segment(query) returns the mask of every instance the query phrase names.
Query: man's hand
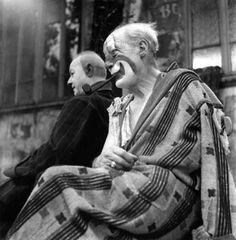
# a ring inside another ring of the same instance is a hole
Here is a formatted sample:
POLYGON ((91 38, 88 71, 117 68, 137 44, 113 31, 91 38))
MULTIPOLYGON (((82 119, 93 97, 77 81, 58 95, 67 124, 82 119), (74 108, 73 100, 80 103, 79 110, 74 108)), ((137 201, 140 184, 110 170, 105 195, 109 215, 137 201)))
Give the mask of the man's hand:
POLYGON ((114 147, 111 147, 102 152, 100 156, 96 159, 94 163, 94 167, 99 167, 112 168, 110 167, 120 170, 131 170, 134 164, 137 160, 138 158, 137 156, 133 154, 128 152, 121 148, 116 146, 112 146, 114 147))

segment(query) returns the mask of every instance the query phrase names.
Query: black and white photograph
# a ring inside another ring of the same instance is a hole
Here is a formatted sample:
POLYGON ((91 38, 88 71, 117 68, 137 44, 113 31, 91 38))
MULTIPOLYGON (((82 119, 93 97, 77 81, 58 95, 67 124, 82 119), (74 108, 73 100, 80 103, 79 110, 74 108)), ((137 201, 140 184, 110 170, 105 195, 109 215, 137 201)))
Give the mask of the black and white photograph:
POLYGON ((0 0, 0 240, 236 240, 236 0, 0 0))

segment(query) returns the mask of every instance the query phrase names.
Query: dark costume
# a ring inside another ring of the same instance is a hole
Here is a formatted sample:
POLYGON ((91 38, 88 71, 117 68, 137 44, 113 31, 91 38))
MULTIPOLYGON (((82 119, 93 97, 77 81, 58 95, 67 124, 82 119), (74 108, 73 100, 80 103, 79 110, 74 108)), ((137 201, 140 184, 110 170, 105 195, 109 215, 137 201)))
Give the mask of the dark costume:
MULTIPOLYGON (((39 175, 42 172, 49 167, 55 165, 80 165, 90 167, 94 158, 99 155, 101 151, 108 132, 108 116, 107 109, 111 103, 112 99, 111 87, 106 85, 90 95, 79 95, 66 102, 56 122, 48 141, 42 145, 23 161, 10 171, 13 178, 0 187, 0 222, 2 228, 4 226, 2 222, 10 224, 14 219, 29 195, 33 187, 35 180, 39 175)), ((103 82, 98 82, 92 86, 98 87, 103 82)))

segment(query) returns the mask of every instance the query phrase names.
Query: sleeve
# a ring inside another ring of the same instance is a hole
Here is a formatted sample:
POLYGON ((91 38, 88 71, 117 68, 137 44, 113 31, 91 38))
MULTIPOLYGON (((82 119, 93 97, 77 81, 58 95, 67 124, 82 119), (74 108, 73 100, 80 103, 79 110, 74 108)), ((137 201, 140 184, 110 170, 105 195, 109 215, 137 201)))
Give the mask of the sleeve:
POLYGON ((105 122, 101 119, 92 105, 90 105, 88 101, 81 101, 80 99, 74 98, 65 104, 61 112, 58 117, 48 141, 35 150, 26 160, 16 166, 15 171, 16 175, 22 177, 35 177, 47 168, 53 165, 60 165, 64 164, 71 165, 78 165, 85 163, 84 156, 86 159, 94 157, 102 146, 105 139, 106 127, 105 122), (92 136, 93 133, 98 135, 96 136, 92 136))
POLYGON ((66 106, 67 110, 62 112, 56 124, 51 137, 51 144, 56 155, 56 164, 60 165, 64 164, 90 166, 92 161, 100 152, 104 143, 107 134, 108 122, 108 117, 103 119, 103 114, 99 113, 95 106, 90 103, 90 101, 82 100, 74 102, 73 101, 66 106))

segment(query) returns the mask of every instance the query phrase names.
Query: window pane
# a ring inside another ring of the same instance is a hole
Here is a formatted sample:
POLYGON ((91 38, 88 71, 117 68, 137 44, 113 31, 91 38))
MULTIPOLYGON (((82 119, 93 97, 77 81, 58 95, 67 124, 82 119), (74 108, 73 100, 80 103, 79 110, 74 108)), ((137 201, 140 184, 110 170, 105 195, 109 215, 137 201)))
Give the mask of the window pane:
POLYGON ((10 85, 6 86, 8 85, 3 86, 2 93, 2 104, 5 106, 10 106, 14 104, 15 102, 15 89, 16 85, 14 84, 12 85, 10 85))
POLYGON ((16 76, 17 62, 18 38, 20 17, 13 4, 7 4, 7 2, 4 2, 3 7, 4 8, 3 19, 4 26, 3 27, 3 40, 2 38, 3 46, 3 66, 4 64, 3 71, 2 86, 1 93, 2 91, 2 96, 1 100, 2 104, 6 105, 10 105, 14 104, 15 100, 15 90, 16 76))
POLYGON ((73 95, 73 92, 71 88, 67 86, 67 83, 69 75, 69 66, 71 62, 79 52, 80 50, 80 29, 81 9, 81 1, 71 0, 66 0, 65 17, 66 17, 65 22, 66 39, 65 58, 65 69, 64 90, 64 95, 66 96, 73 95))
POLYGON ((236 41, 236 1, 234 0, 228 0, 228 4, 229 18, 229 27, 230 41, 233 42, 231 41, 236 41))
MULTIPOLYGON (((150 22, 156 22, 159 34, 158 39, 159 42, 158 61, 159 68, 165 71, 172 61, 177 61, 178 65, 183 66, 184 61, 185 49, 185 45, 184 38, 185 34, 184 25, 184 8, 182 0, 174 0, 162 1, 151 0, 147 1, 142 1, 142 5, 139 19, 137 20, 143 21, 147 20, 150 22)), ((129 8, 127 14, 132 15, 136 12, 131 10, 133 8, 129 8)), ((128 19, 131 17, 127 15, 128 19)))
MULTIPOLYGON (((93 12, 92 21, 89 27, 90 31, 88 32, 92 32, 92 36, 89 42, 88 47, 96 52, 101 56, 104 57, 103 50, 103 44, 106 38, 110 33, 113 30, 124 20, 123 15, 124 0, 94 0, 94 7, 93 12)), ((116 87, 114 83, 112 83, 112 88, 114 96, 121 96, 121 89, 117 88, 116 87)), ((89 8, 91 8, 91 3, 89 8)), ((141 1, 144 2, 146 1, 141 1)))
POLYGON ((209 66, 217 66, 221 67, 222 63, 221 62, 221 51, 220 47, 211 47, 213 48, 201 49, 193 51, 193 67, 194 69, 199 68, 203 68, 209 66))
POLYGON ((29 8, 24 17, 23 30, 23 37, 21 45, 22 49, 22 54, 21 58, 22 60, 20 63, 20 68, 21 68, 19 81, 18 92, 18 103, 29 103, 33 101, 33 95, 34 73, 34 69, 35 51, 35 47, 36 25, 36 20, 34 12, 32 8, 29 8))
POLYGON ((231 47, 231 55, 232 67, 232 71, 235 71, 236 73, 236 43, 234 44, 232 44, 231 47))
POLYGON ((79 41, 80 23, 81 3, 80 1, 70 0, 66 0, 66 7, 65 11, 66 15, 66 23, 65 21, 66 29, 67 41, 70 58, 69 61, 70 61, 78 54, 79 50, 79 41))
POLYGON ((18 99, 19 103, 28 103, 32 102, 33 98, 33 81, 28 81, 30 82, 24 82, 19 84, 18 89, 18 99))
POLYGON ((44 60, 43 79, 43 83, 42 100, 45 101, 56 99, 58 95, 59 72, 60 62, 60 48, 61 32, 60 13, 61 1, 51 0, 46 2, 45 9, 45 31, 44 60))
POLYGON ((124 4, 122 3, 125 1, 121 0, 117 1, 117 0, 99 0, 95 1, 94 2, 94 10, 92 26, 92 36, 90 44, 90 49, 96 51, 99 55, 104 56, 103 53, 103 44, 106 38, 110 33, 116 27, 122 22, 123 18, 123 8, 124 4))
POLYGON ((218 11, 217 0, 194 0, 196 1, 191 1, 192 18, 193 32, 193 48, 197 48, 210 45, 219 44, 220 40, 219 37, 219 16, 218 11))

